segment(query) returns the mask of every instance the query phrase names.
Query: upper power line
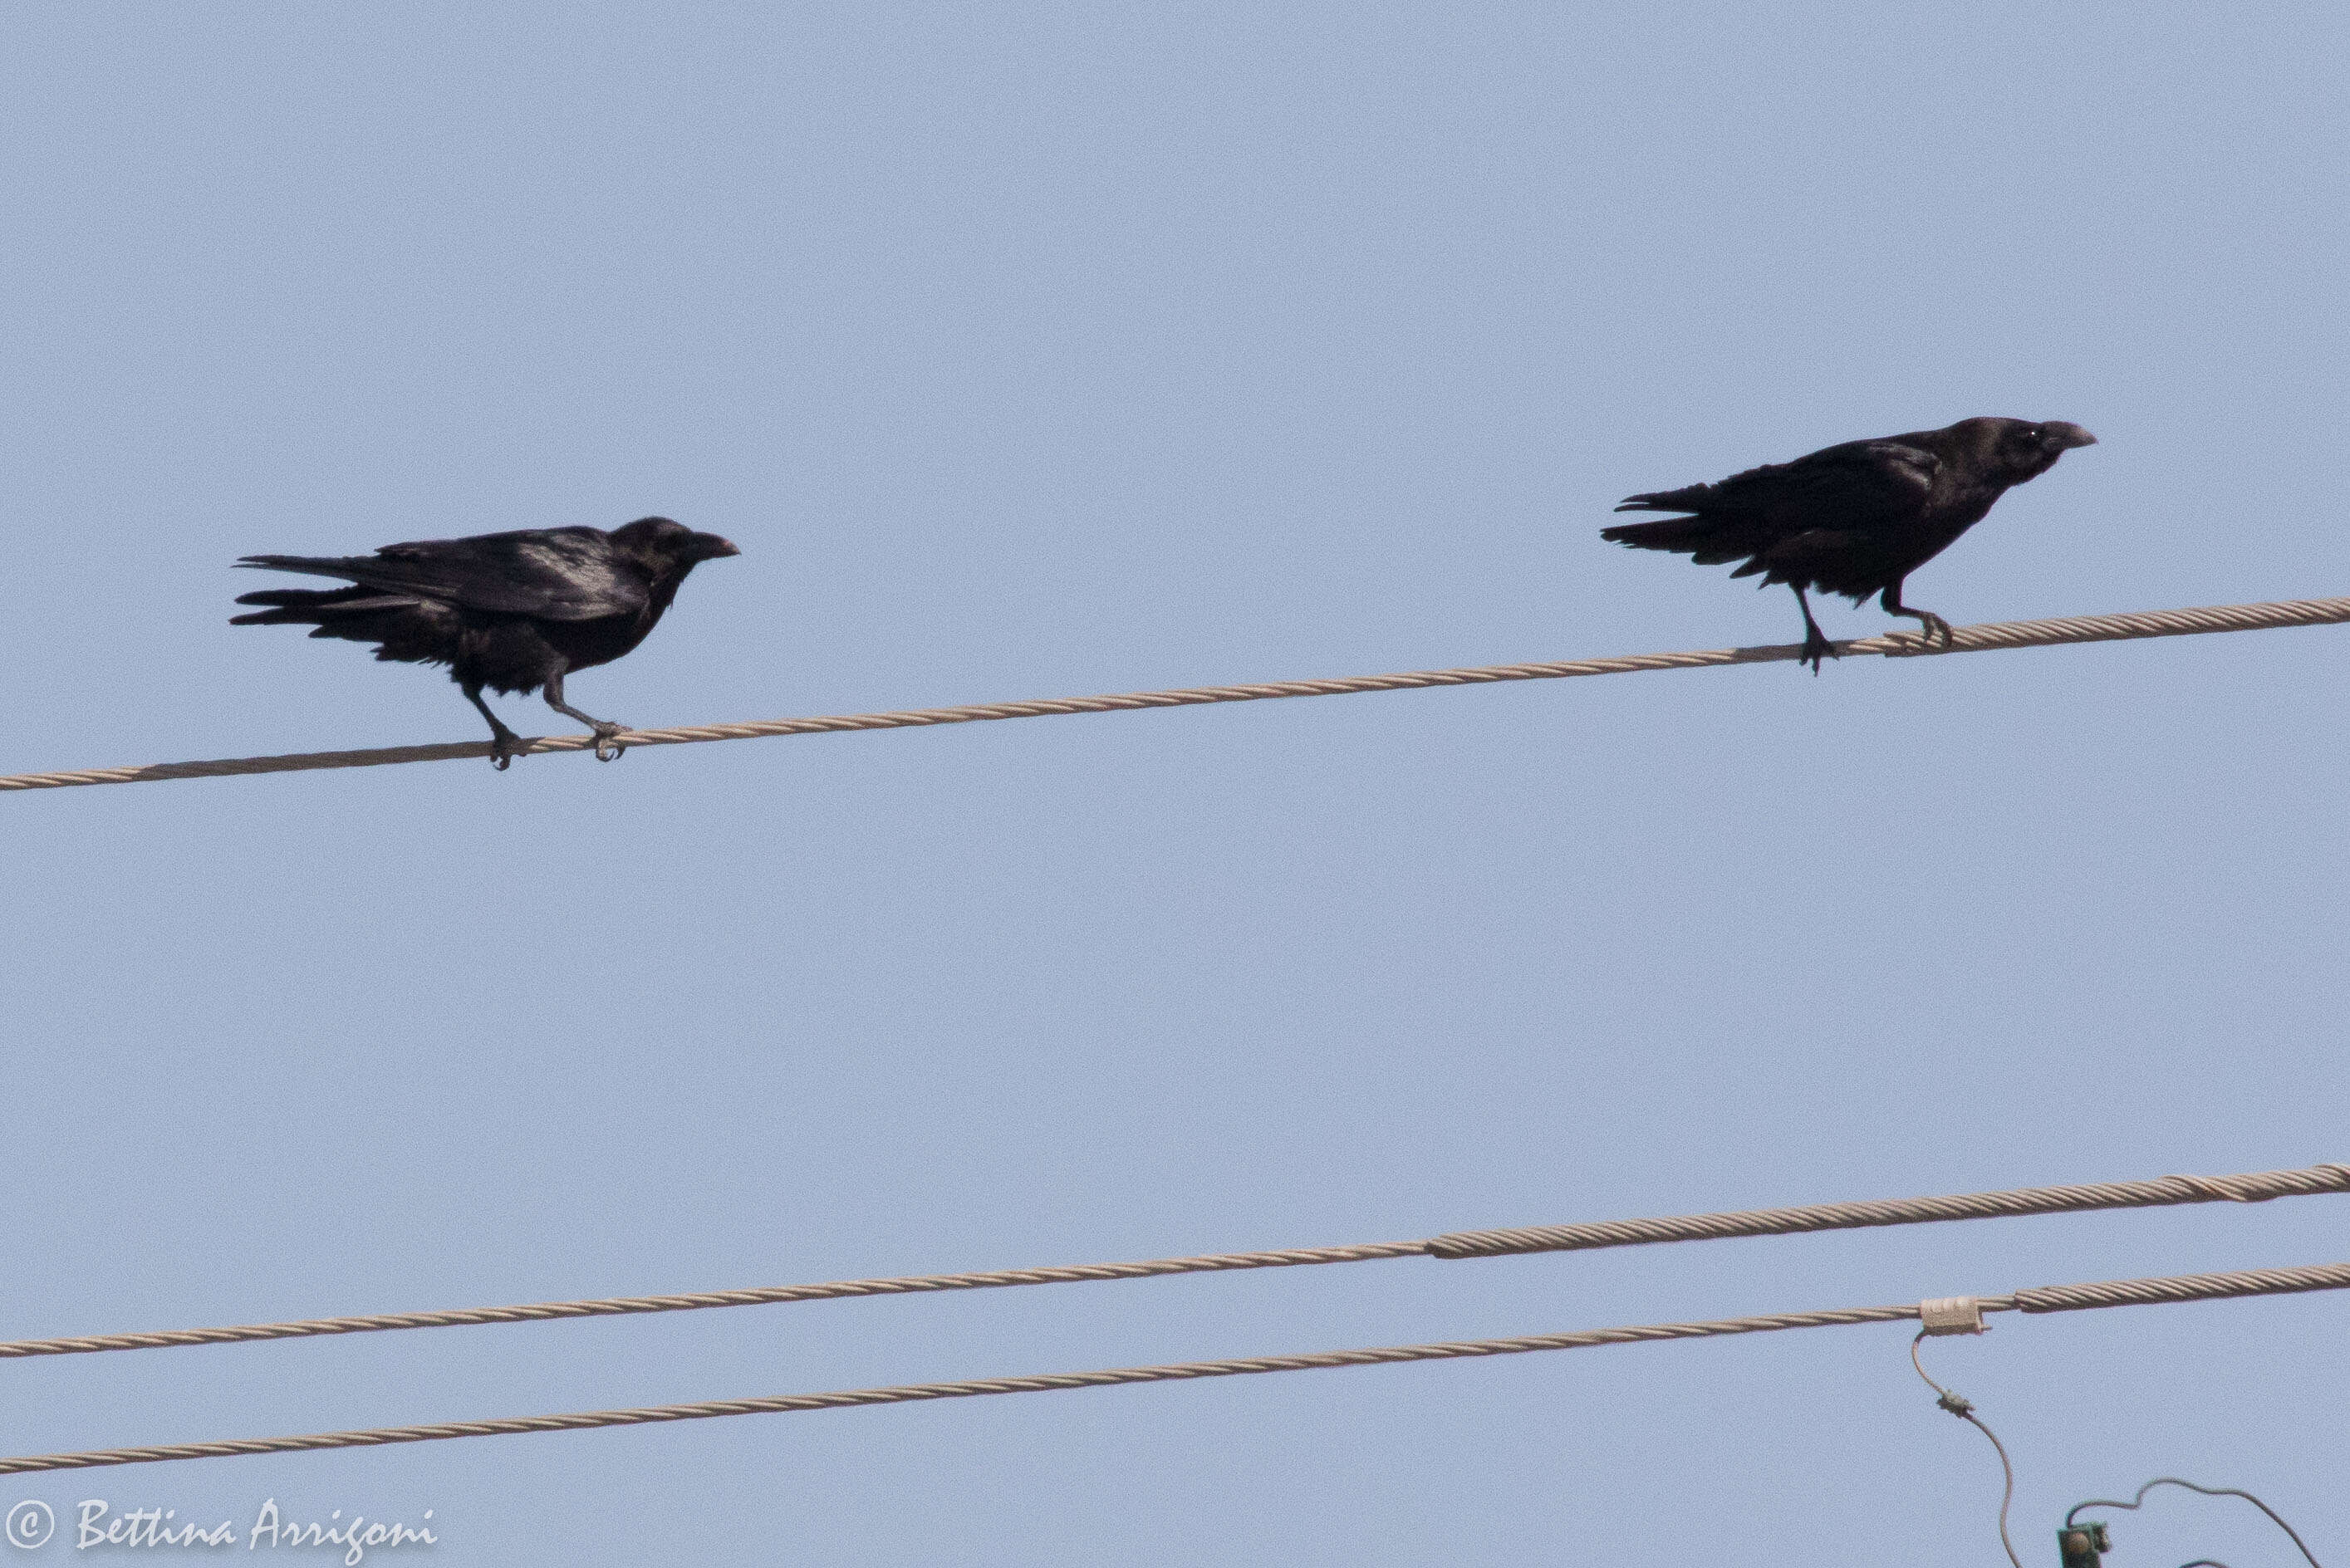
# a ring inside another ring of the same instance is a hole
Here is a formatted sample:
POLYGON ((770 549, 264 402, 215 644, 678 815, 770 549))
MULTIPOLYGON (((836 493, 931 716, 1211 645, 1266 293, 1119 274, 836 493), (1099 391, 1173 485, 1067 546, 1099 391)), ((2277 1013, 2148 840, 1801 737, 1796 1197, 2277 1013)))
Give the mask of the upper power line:
POLYGON ((1357 1262, 1422 1256, 1446 1261, 1518 1254, 2010 1217, 2232 1201, 2249 1203, 2292 1196, 2350 1193, 2350 1164, 2331 1163, 2298 1169, 2208 1177, 2177 1175, 2149 1179, 1453 1233, 1416 1241, 1207 1254, 1139 1261, 841 1281, 650 1296, 576 1300, 232 1325, 0 1342, 0 1359, 337 1335, 350 1334, 648 1314, 887 1295, 924 1293, 1357 1262))
MULTIPOLYGON (((1434 670, 1382 675, 1165 690, 1117 694, 536 738, 506 748, 513 754, 687 743, 1250 701, 1281 698, 1328 696, 1797 660, 1810 657, 1804 644, 1791 644, 1546 662, 1434 670)), ((2350 597, 1972 625, 1952 629, 1947 642, 1911 634, 1887 635, 1835 644, 1836 654, 1904 657, 2350 623, 2350 597)), ((492 756, 499 750, 493 742, 474 742, 0 775, 0 792, 359 767, 492 756)))

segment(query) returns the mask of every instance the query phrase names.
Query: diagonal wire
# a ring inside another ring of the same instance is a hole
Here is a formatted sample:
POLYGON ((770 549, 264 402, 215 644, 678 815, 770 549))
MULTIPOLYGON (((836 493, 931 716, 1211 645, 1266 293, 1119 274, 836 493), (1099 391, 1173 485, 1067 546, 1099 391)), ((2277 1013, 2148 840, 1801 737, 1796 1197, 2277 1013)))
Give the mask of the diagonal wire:
MULTIPOLYGON (((1779 1314, 1702 1322, 1633 1325, 1568 1333, 899 1386, 531 1417, 61 1453, 0 1459, 0 1475, 196 1459, 378 1446, 478 1437, 619 1427, 765 1413, 781 1413, 1319 1369, 1495 1356, 1621 1344, 1678 1340, 1924 1318, 1922 1303, 1779 1314)), ((2046 1287, 1973 1300, 1978 1311, 2052 1312, 2350 1288, 2350 1262, 2294 1268, 2046 1287)))
POLYGON ((1209 1254, 1132 1262, 854 1280, 651 1296, 571 1300, 513 1305, 358 1315, 286 1322, 0 1342, 0 1359, 336 1335, 348 1334, 646 1314, 861 1297, 1105 1281, 1354 1262, 1419 1256, 1449 1261, 1543 1251, 1575 1250, 2001 1217, 2229 1201, 2252 1203, 2282 1197, 2350 1192, 2350 1164, 2331 1163, 2296 1169, 2219 1176, 2170 1176, 2149 1179, 1500 1231, 1459 1232, 1419 1241, 1209 1254))
POLYGON ((1783 1234, 1962 1220, 2221 1201, 2254 1202, 2284 1196, 2350 1191, 2350 1165, 2333 1163, 2298 1169, 2212 1177, 2172 1176, 2148 1180, 2045 1187, 1946 1196, 1838 1203, 1677 1217, 1456 1232, 1429 1241, 1430 1255, 1450 1259, 1546 1251, 1569 1251, 1641 1243, 1783 1234))
MULTIPOLYGON (((1339 695, 1801 659, 1802 645, 1787 644, 1551 662, 1447 669, 1372 676, 1180 689, 1085 697, 623 732, 616 738, 626 746, 649 746, 1258 701, 1280 698, 1339 695)), ((1839 654, 1908 657, 2350 622, 2350 597, 1984 624, 1958 628, 1947 646, 1936 647, 1914 634, 1891 634, 1835 644, 1839 654)), ((0 792, 347 768, 486 757, 491 744, 475 742, 0 775, 0 792)), ((523 753, 581 751, 597 746, 592 735, 567 735, 530 740, 523 753)))

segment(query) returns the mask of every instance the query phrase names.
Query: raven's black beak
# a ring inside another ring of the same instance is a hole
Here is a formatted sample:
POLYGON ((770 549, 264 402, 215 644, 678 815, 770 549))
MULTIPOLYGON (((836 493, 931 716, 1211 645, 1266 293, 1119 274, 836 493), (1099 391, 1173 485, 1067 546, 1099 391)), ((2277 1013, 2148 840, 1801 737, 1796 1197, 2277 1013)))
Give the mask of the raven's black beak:
POLYGON ((738 546, 727 539, 712 535, 702 535, 698 536, 701 558, 709 559, 739 556, 741 552, 738 546))
POLYGON ((2096 444, 2097 438, 2080 425, 2055 421, 2043 426, 2043 442, 2053 450, 2060 452, 2096 444))

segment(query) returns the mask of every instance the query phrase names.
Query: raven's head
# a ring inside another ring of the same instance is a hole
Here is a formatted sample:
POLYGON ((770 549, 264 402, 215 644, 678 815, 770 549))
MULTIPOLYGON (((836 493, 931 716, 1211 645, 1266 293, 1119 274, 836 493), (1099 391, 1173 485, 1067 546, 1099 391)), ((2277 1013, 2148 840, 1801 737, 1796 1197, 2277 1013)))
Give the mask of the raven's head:
POLYGON ((633 522, 613 531, 612 539, 652 567, 657 575, 673 574, 681 577, 700 561, 740 555, 739 546, 716 535, 692 531, 671 520, 661 517, 649 517, 633 522))
POLYGON ((2096 443, 2096 438, 2080 425, 2063 421, 2031 421, 2005 419, 1989 419, 1967 422, 1983 428, 1979 434, 1987 441, 1990 457, 2008 484, 2024 483, 2047 471, 2066 451, 2096 443))

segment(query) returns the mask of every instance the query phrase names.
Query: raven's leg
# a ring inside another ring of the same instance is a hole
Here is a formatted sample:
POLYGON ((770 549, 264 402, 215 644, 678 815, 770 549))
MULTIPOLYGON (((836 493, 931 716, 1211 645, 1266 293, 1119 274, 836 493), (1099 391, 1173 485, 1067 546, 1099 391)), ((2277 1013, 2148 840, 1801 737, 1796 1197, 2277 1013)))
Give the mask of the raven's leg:
POLYGON ((1887 613, 1918 619, 1921 624, 1921 639, 1929 642, 1939 640, 1944 649, 1948 649, 1952 644, 1954 633, 1950 622, 1933 612, 1908 607, 1902 602, 1902 581, 1898 580, 1883 591, 1880 601, 1881 607, 1887 613))
POLYGON ((595 752, 599 762, 616 760, 625 749, 613 739, 627 727, 618 722, 596 719, 565 703, 563 693, 563 674, 558 671, 548 676, 544 684, 544 699, 551 708, 588 726, 595 735, 595 752))
POLYGON ((1816 676, 1820 670, 1822 659, 1828 657, 1841 657, 1841 653, 1825 635, 1813 618, 1803 586, 1798 583, 1789 583, 1802 608, 1807 634, 1798 661, 1810 663, 1816 676))
POLYGON ((508 767, 513 757, 523 753, 525 743, 519 736, 506 727, 483 699, 481 683, 474 681, 461 682, 464 696, 490 723, 493 732, 493 747, 492 759, 495 767, 502 772, 508 767))

